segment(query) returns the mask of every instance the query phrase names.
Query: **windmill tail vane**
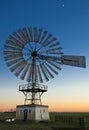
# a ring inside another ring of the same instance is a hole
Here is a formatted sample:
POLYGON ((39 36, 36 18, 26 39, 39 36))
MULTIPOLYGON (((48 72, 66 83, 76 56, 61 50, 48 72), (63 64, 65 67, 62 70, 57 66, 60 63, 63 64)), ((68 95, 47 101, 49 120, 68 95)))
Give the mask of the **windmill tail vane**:
POLYGON ((85 56, 79 56, 67 55, 63 55, 61 58, 61 62, 65 65, 67 65, 79 67, 86 68, 86 60, 85 56))

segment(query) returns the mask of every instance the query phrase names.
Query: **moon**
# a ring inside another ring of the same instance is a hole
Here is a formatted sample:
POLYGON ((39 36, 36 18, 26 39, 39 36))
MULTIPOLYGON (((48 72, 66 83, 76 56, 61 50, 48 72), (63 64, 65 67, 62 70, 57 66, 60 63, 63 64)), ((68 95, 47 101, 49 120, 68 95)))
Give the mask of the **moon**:
POLYGON ((62 5, 63 9, 65 5, 63 3, 62 5))

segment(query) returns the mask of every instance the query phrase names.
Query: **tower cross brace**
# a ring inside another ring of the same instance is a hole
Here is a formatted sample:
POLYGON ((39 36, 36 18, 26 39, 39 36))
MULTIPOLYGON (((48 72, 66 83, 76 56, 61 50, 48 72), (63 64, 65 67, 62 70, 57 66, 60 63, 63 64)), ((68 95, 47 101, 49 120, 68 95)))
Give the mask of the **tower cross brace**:
POLYGON ((23 92, 25 96, 25 101, 24 102, 25 106, 27 104, 38 104, 42 105, 41 98, 41 97, 44 92, 47 92, 48 88, 46 85, 39 84, 35 83, 37 84, 28 83, 28 84, 19 85, 19 91, 23 92), (34 88, 33 86, 34 84, 34 88))

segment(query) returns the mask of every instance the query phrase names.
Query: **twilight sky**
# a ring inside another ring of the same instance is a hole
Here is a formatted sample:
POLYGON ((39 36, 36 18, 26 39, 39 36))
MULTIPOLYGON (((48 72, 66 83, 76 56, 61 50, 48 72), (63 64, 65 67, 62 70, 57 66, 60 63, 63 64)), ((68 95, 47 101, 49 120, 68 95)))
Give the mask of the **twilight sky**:
POLYGON ((34 27, 35 26, 38 28, 43 28, 44 30, 48 30, 48 32, 53 34, 54 38, 55 36, 61 44, 61 46, 63 49, 64 54, 75 55, 81 55, 86 56, 86 69, 68 66, 63 65, 61 70, 58 76, 55 76, 55 78, 49 81, 44 83, 48 86, 48 92, 46 93, 42 96, 42 100, 43 104, 45 104, 49 105, 49 111, 89 111, 89 57, 88 59, 89 53, 89 0, 18 0, 0 0, 0 111, 8 110, 16 107, 16 105, 25 103, 24 102, 24 95, 20 92, 18 91, 20 83, 21 84, 27 83, 25 82, 27 81, 22 81, 11 73, 6 65, 4 60, 3 49, 5 42, 8 38, 8 36, 19 29, 22 29, 25 25, 26 27, 30 26, 34 27))

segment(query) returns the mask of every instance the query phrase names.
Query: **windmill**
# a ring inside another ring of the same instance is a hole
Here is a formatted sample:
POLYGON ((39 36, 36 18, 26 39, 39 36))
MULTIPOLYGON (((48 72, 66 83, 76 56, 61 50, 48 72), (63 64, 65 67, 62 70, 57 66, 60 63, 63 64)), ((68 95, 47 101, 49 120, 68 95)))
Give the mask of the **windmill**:
POLYGON ((48 31, 44 31, 43 29, 34 27, 27 27, 29 28, 24 27, 24 28, 18 30, 11 35, 10 34, 7 41, 6 39, 6 42, 4 46, 4 57, 6 64, 9 68, 11 72, 12 72, 22 80, 26 79, 27 83, 28 84, 19 85, 19 91, 24 92, 22 93, 26 96, 25 97, 24 105, 19 105, 17 106, 16 115, 16 119, 19 120, 25 120, 23 121, 30 120, 37 121, 50 120, 48 110, 48 106, 46 105, 42 105, 41 98, 42 94, 45 92, 47 92, 48 88, 46 85, 43 85, 44 80, 47 81, 48 81, 56 75, 58 75, 59 71, 61 70, 61 66, 63 65, 67 65, 80 67, 84 68, 86 67, 85 60, 85 56, 80 56, 64 55, 62 51, 62 47, 60 46, 60 42, 51 34, 48 33, 48 31))

